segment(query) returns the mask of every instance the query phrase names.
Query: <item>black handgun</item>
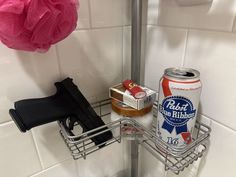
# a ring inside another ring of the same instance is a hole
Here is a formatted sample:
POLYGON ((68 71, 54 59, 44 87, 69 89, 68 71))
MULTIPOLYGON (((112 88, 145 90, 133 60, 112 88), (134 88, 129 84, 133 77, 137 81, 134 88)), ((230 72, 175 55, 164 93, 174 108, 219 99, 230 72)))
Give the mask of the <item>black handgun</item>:
MULTIPOLYGON (((9 112, 12 118, 18 127, 23 133, 29 130, 34 127, 55 121, 61 121, 65 125, 69 118, 70 125, 67 131, 72 132, 69 130, 73 129, 73 125, 77 122, 83 128, 83 132, 85 132, 99 127, 105 125, 101 118, 98 116, 89 103, 79 90, 77 86, 73 83, 71 78, 68 78, 60 82, 56 82, 55 84, 57 91, 55 95, 46 98, 30 99, 18 101, 14 104, 15 109, 10 109, 9 112)), ((103 143, 112 138, 112 134, 106 127, 98 131, 108 130, 98 136, 94 136, 91 140, 97 145, 103 143)), ((97 131, 92 134, 99 132, 97 131)))

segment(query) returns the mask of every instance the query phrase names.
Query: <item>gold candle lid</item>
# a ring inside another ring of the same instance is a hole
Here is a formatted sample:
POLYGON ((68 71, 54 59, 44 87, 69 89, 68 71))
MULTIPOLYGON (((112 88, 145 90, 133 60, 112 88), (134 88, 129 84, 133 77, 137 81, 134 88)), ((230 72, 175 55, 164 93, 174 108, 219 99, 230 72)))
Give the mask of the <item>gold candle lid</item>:
POLYGON ((116 112, 117 114, 129 117, 135 117, 142 116, 150 112, 151 112, 153 105, 151 105, 147 107, 140 110, 138 110, 128 106, 121 102, 114 99, 112 99, 112 110, 116 112))

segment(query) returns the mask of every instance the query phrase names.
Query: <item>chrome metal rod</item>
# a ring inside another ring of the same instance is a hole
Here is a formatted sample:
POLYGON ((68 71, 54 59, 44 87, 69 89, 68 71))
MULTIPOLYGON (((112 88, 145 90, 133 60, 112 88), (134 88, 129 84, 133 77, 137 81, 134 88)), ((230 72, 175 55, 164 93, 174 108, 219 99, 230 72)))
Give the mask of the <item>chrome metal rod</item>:
POLYGON ((138 177, 139 175, 138 176, 139 168, 138 170, 139 164, 139 160, 138 162, 139 156, 139 147, 138 140, 135 140, 131 141, 131 177, 138 177))
MULTIPOLYGON (((142 0, 132 0, 132 26, 131 45, 131 79, 138 84, 140 84, 141 80, 140 72, 141 68, 141 39, 142 19, 142 0)), ((140 171, 138 169, 139 165, 138 159, 139 157, 139 150, 138 141, 134 140, 130 142, 131 144, 131 177, 137 177, 139 176, 138 172, 140 171)))
POLYGON ((141 78, 140 80, 141 60, 141 39, 142 21, 142 0, 132 0, 132 25, 131 44, 131 79, 137 83, 140 84, 141 78))

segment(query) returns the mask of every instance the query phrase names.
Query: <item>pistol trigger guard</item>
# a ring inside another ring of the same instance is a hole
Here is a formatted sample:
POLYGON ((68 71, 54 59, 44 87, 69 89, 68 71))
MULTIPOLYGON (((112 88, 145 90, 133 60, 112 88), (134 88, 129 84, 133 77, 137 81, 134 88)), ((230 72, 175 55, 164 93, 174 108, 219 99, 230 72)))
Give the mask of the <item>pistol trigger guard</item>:
POLYGON ((68 126, 69 130, 73 130, 74 128, 75 122, 77 122, 76 118, 75 117, 71 117, 68 119, 69 121, 68 125, 69 124, 68 126))
POLYGON ((73 136, 73 134, 69 128, 67 124, 67 119, 63 119, 62 121, 61 119, 61 122, 63 125, 65 129, 65 130, 68 134, 73 136))

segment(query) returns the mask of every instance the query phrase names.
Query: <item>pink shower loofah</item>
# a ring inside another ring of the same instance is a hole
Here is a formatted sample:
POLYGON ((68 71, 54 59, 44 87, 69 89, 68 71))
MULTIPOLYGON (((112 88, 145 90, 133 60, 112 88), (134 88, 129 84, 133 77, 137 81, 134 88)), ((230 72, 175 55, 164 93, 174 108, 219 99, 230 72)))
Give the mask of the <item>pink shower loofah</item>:
POLYGON ((10 48, 22 50, 33 51, 47 51, 51 45, 56 43, 62 40, 68 36, 76 27, 77 19, 77 6, 79 5, 78 0, 0 0, 0 40, 6 45, 10 48))

